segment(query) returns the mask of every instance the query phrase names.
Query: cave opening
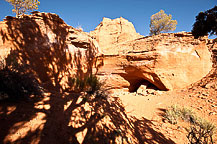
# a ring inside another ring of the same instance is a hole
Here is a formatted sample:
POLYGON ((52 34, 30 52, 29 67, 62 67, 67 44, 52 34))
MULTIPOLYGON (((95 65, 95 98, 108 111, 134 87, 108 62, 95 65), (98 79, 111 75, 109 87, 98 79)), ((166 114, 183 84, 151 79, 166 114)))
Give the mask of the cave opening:
POLYGON ((127 81, 130 83, 129 90, 129 92, 137 92, 137 91, 141 85, 145 85, 146 87, 146 89, 160 90, 162 89, 160 89, 156 86, 147 80, 142 78, 134 78, 136 77, 133 78, 130 80, 127 81))

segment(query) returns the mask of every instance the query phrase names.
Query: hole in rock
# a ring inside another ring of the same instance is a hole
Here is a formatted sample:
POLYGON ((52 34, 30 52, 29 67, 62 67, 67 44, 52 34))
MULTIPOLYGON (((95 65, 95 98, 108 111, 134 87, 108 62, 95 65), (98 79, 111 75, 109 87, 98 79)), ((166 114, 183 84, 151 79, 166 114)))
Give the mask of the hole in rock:
POLYGON ((145 85, 147 90, 148 89, 161 90, 159 88, 150 82, 142 78, 133 78, 129 80, 128 80, 130 84, 129 88, 129 92, 136 92, 141 85, 145 85))

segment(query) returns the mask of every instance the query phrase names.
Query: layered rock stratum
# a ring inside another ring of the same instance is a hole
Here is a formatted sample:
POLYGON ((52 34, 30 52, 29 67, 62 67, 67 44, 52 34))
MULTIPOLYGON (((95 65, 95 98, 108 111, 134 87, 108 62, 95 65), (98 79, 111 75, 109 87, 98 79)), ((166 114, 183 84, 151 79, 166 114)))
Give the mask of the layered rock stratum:
POLYGON ((178 33, 170 33, 144 37, 136 33, 134 26, 124 18, 119 18, 116 20, 104 19, 102 23, 93 32, 87 33, 69 26, 56 14, 35 12, 31 15, 24 15, 19 19, 11 17, 7 17, 3 22, 0 22, 0 54, 1 62, 8 64, 17 64, 25 67, 27 71, 31 71, 47 90, 40 97, 31 95, 29 99, 15 102, 7 101, 1 101, 0 108, 0 143, 119 143, 188 143, 186 128, 186 124, 180 124, 172 125, 164 120, 162 116, 167 108, 175 104, 180 106, 193 108, 202 117, 206 116, 216 124, 217 106, 216 96, 217 92, 216 78, 217 54, 217 44, 205 37, 198 39, 194 39, 191 33, 182 32, 178 33), (96 74, 100 79, 104 81, 107 88, 116 89, 114 93, 101 92, 90 95, 86 93, 77 93, 70 91, 63 91, 68 88, 67 82, 69 77, 80 78, 92 73, 96 74), (187 88, 179 89, 188 85, 192 85, 187 88), (171 91, 157 91, 160 90, 173 90, 171 91), (133 93, 123 91, 125 89, 133 93))
POLYGON ((164 33, 159 35, 143 37, 136 32, 132 23, 123 18, 119 18, 112 20, 104 18, 94 31, 90 33, 98 42, 101 49, 104 53, 104 66, 99 70, 98 74, 106 79, 107 84, 112 88, 125 88, 130 90, 128 91, 136 91, 139 86, 144 84, 147 85, 148 83, 158 89, 163 90, 176 89, 185 87, 199 80, 203 77, 210 71, 212 66, 211 55, 208 49, 208 38, 204 37, 200 39, 194 39, 191 33, 184 32, 174 33, 164 33), (117 40, 121 38, 121 42, 117 40), (123 33, 124 37, 121 37, 123 33))
POLYGON ((112 89, 125 89, 132 92, 137 90, 141 85, 145 85, 154 89, 165 90, 169 90, 181 88, 189 85, 199 80, 207 74, 211 69, 212 65, 211 58, 211 54, 208 49, 208 45, 210 42, 206 36, 200 39, 194 39, 191 33, 184 32, 174 33, 165 33, 158 35, 144 37, 137 33, 132 23, 122 17, 112 20, 108 18, 104 18, 94 31, 87 33, 69 26, 56 14, 35 12, 31 15, 25 15, 19 19, 11 17, 7 17, 4 21, 0 23, 0 47, 1 57, 7 58, 9 56, 14 57, 23 64, 28 66, 31 71, 38 77, 41 82, 59 83, 66 89, 68 77, 83 77, 89 73, 98 74, 96 75, 106 82, 106 86, 112 89))
POLYGON ((173 89, 182 88, 191 84, 199 80, 207 74, 211 70, 212 64, 211 59, 211 55, 206 45, 206 39, 199 40, 195 40, 190 33, 176 33, 174 34, 161 34, 157 36, 140 38, 133 41, 118 45, 110 48, 104 57, 104 65, 99 71, 98 75, 108 76, 107 83, 109 78, 111 80, 110 84, 116 84, 113 87, 129 88, 131 92, 132 91, 136 90, 141 84, 147 81, 154 85, 161 90, 173 89))

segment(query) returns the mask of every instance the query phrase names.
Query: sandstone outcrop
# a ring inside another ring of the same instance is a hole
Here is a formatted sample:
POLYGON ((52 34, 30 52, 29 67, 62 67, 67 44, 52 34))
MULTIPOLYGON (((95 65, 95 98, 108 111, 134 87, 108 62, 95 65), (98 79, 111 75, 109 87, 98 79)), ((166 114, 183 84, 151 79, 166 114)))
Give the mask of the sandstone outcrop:
POLYGON ((106 79, 107 84, 112 88, 125 88, 130 90, 128 91, 136 91, 140 85, 147 85, 148 81, 149 85, 155 89, 166 90, 182 88, 191 84, 199 80, 203 77, 206 76, 211 69, 212 65, 211 59, 211 55, 207 47, 207 43, 208 41, 206 37, 199 39, 194 39, 191 33, 181 32, 179 33, 172 33, 162 34, 154 36, 150 36, 137 39, 123 43, 115 45, 112 47, 106 48, 102 48, 105 54, 104 59, 104 66, 99 70, 98 75, 102 77, 102 79, 106 79))
POLYGON ((62 87, 66 87, 67 77, 82 77, 89 73, 96 72, 96 66, 94 62, 96 61, 96 57, 100 55, 98 43, 93 39, 89 35, 89 34, 76 29, 66 24, 58 15, 49 13, 43 13, 35 12, 31 15, 24 15, 19 19, 12 17, 6 17, 3 22, 0 22, 0 50, 1 58, 6 59, 7 63, 16 59, 20 64, 25 65, 29 71, 33 72, 39 80, 44 83, 49 83, 55 86, 62 87))
POLYGON ((143 37, 136 32, 134 26, 124 18, 120 18, 113 20, 104 18, 102 23, 93 31, 89 34, 80 30, 74 28, 68 25, 56 14, 35 12, 31 15, 24 15, 19 19, 11 17, 7 17, 3 22, 0 22, 0 58, 5 59, 8 64, 15 59, 34 73, 39 80, 43 83, 49 83, 56 87, 67 88, 68 77, 84 77, 88 74, 93 73, 106 82, 106 86, 113 89, 122 89, 131 91, 135 91, 142 85, 148 89, 154 89, 165 90, 181 88, 189 85, 199 80, 207 74, 211 69, 212 65, 210 52, 208 50, 211 44, 206 37, 199 39, 194 39, 191 33, 182 32, 178 33, 174 33, 162 34, 154 36, 143 37))
POLYGON ((142 37, 139 33, 137 33, 135 29, 133 24, 127 20, 121 17, 113 20, 112 20, 108 18, 103 18, 103 21, 98 25, 94 31, 90 32, 90 35, 97 41, 99 45, 103 50, 110 47, 115 45, 121 43, 128 41, 134 40, 134 39, 142 37))

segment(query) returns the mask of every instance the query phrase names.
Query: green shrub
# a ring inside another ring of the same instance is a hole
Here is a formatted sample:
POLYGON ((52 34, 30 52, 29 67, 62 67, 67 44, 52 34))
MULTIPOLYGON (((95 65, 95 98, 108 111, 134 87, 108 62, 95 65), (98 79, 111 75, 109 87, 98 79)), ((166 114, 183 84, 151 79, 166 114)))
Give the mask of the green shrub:
POLYGON ((1 70, 5 68, 5 62, 4 57, 3 59, 0 55, 0 70, 1 70))
POLYGON ((1 70, 0 71, 0 92, 4 94, 7 94, 9 99, 18 99, 25 98, 31 95, 31 94, 40 95, 42 91, 40 90, 42 90, 38 82, 34 77, 33 75, 29 74, 25 74, 18 71, 14 71, 9 69, 7 67, 1 70))
POLYGON ((212 123, 206 120, 202 119, 198 119, 195 123, 191 125, 189 129, 187 129, 188 133, 187 137, 190 143, 193 144, 207 144, 211 143, 212 144, 214 143, 213 138, 214 133, 216 129, 215 125, 212 123))
POLYGON ((171 108, 167 110, 166 111, 164 117, 166 119, 172 124, 177 124, 177 120, 178 120, 181 114, 180 113, 179 107, 175 105, 173 106, 171 106, 171 108))
POLYGON ((166 110, 164 117, 166 119, 171 123, 174 124, 176 124, 178 119, 181 119, 188 122, 193 123, 194 123, 195 119, 196 121, 195 112, 194 114, 193 110, 190 109, 185 107, 181 108, 179 106, 173 105, 175 106, 171 106, 168 110, 166 110))
POLYGON ((181 115, 180 115, 182 120, 186 121, 187 122, 194 123, 197 119, 197 117, 195 117, 195 114, 192 109, 191 109, 184 107, 180 109, 180 111, 181 115))
POLYGON ((100 89, 101 85, 101 84, 96 76, 91 74, 91 75, 88 76, 83 78, 77 78, 79 77, 74 78, 70 77, 69 80, 69 82, 68 83, 71 88, 70 89, 75 92, 84 92, 84 91, 89 93, 91 94, 100 89))
POLYGON ((18 53, 17 51, 13 51, 11 50, 9 55, 6 56, 8 57, 0 57, 0 98, 3 99, 6 97, 10 99, 16 99, 27 98, 32 94, 37 95, 41 95, 42 91, 42 86, 41 88, 38 81, 33 74, 29 73, 27 73, 28 66, 23 64, 20 62, 18 62, 18 53))
POLYGON ((180 119, 190 123, 190 128, 187 128, 188 133, 187 137, 190 143, 193 144, 206 144, 211 143, 213 144, 213 136, 216 129, 215 125, 212 123, 208 121, 197 116, 191 109, 183 107, 184 108, 177 107, 179 106, 173 105, 175 106, 171 106, 168 110, 166 110, 164 117, 166 119, 172 124, 177 124, 178 120, 180 119))

